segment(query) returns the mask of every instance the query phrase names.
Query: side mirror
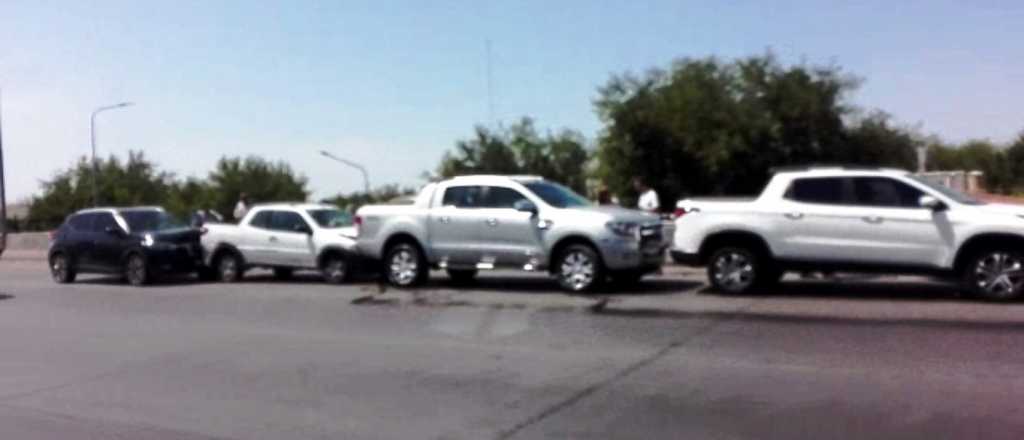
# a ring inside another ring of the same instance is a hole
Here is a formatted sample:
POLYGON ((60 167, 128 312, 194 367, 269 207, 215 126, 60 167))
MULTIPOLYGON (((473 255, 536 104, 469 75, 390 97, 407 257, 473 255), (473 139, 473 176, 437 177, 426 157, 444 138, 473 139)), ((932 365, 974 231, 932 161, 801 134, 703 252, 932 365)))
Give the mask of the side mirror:
POLYGON ((297 224, 293 226, 293 231, 299 233, 303 233, 308 235, 312 235, 312 231, 308 226, 300 224, 297 224))
POLYGON ((537 206, 533 203, 525 200, 522 200, 515 203, 514 207, 517 211, 524 212, 528 212, 534 215, 538 214, 538 210, 537 206))
POLYGON ((104 230, 104 232, 110 235, 121 237, 125 235, 126 235, 125 231, 119 227, 117 226, 107 226, 104 230))
POLYGON ((933 211, 941 211, 946 209, 946 205, 942 202, 936 198, 932 196, 924 195, 919 198, 919 204, 921 207, 929 209, 933 211))

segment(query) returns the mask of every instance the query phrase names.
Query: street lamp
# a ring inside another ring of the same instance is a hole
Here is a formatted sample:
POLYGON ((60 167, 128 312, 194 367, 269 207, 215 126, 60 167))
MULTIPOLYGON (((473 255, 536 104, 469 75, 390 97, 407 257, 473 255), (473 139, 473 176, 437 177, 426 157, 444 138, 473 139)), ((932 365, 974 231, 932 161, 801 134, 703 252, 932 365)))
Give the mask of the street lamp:
POLYGON ((93 205, 95 208, 98 204, 98 192, 97 187, 98 165, 96 159, 96 146, 95 123, 97 114, 104 111, 127 107, 134 104, 130 102, 124 102, 116 104, 100 107, 94 110, 91 115, 90 125, 91 133, 92 160, 92 191, 93 205))
POLYGON ((326 151, 322 150, 321 149, 320 154, 326 157, 334 160, 351 167, 358 169, 363 175, 365 191, 368 197, 370 194, 370 184, 368 174, 365 168, 361 165, 356 163, 336 156, 326 151))

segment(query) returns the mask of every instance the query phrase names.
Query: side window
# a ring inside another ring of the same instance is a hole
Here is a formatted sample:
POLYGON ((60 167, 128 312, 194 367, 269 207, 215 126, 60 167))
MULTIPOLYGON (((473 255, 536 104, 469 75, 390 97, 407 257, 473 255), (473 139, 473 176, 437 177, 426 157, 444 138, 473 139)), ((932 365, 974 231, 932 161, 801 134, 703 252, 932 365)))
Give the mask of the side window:
POLYGON ((454 186, 446 189, 442 201, 442 206, 453 206, 459 208, 477 208, 482 205, 483 187, 479 186, 454 186))
POLYGON ((486 193, 484 199, 483 207, 490 208, 500 208, 515 209, 518 202, 529 200, 519 192, 513 189, 504 187, 487 187, 486 193))
POLYGON ((105 213, 99 213, 97 214, 92 226, 92 232, 104 232, 111 227, 116 228, 120 228, 113 215, 109 213, 103 212, 105 213))
POLYGON ((92 224, 97 214, 77 214, 69 218, 67 222, 71 229, 78 232, 90 232, 92 229, 92 224))
POLYGON ((274 211, 271 220, 270 229, 285 232, 296 232, 303 229, 308 229, 308 225, 300 215, 294 212, 288 211, 274 211))
POLYGON ((850 191, 850 183, 849 179, 843 178, 800 178, 793 181, 785 194, 785 198, 804 203, 840 205, 850 204, 851 200, 850 191))
POLYGON ((265 229, 269 229, 271 221, 272 211, 266 210, 258 212, 254 215, 249 224, 250 226, 265 229))
POLYGON ((902 182, 890 178, 880 177, 863 177, 854 179, 854 186, 857 204, 864 206, 903 208, 920 208, 919 200, 923 193, 919 190, 902 182))

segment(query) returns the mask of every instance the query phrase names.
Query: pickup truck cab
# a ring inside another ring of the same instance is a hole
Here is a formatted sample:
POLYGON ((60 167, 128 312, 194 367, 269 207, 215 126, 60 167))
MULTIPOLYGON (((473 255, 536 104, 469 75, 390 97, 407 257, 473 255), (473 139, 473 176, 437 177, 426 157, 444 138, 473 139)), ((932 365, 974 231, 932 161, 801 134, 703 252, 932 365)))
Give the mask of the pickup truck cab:
POLYGON ((608 276, 626 281, 634 281, 661 266, 667 246, 659 217, 638 211, 614 207, 599 207, 564 186, 533 176, 463 176, 425 186, 411 205, 398 206, 378 205, 365 206, 357 211, 358 247, 363 256, 383 261, 383 273, 391 284, 405 288, 424 282, 431 267, 444 268, 455 281, 470 281, 480 270, 510 268, 528 271, 550 271, 568 291, 584 291, 596 287, 608 276))
POLYGON ((277 278, 290 278, 294 270, 319 270, 328 282, 339 283, 345 280, 349 275, 352 258, 355 254, 355 233, 351 215, 334 206, 321 204, 281 203, 254 206, 237 225, 223 224, 210 224, 206 226, 207 233, 202 236, 202 245, 207 256, 206 264, 212 271, 211 276, 226 282, 235 282, 241 279, 246 270, 252 268, 271 268, 277 278))
POLYGON ((727 292, 744 292, 779 280, 786 270, 880 272, 903 274, 931 274, 960 279, 967 290, 987 300, 1010 300, 1024 294, 1024 206, 989 204, 901 170, 832 167, 787 169, 776 172, 760 196, 749 200, 688 199, 677 202, 676 230, 671 255, 676 261, 707 267, 709 280, 715 289, 727 292))

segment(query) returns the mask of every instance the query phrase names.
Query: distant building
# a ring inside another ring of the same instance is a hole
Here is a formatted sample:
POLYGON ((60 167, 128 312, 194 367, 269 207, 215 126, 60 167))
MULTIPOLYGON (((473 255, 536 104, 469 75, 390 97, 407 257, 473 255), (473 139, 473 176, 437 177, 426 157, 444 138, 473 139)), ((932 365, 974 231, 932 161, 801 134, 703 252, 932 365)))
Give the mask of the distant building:
POLYGON ((931 171, 920 173, 918 175, 932 182, 967 193, 975 194, 984 192, 983 181, 984 174, 980 171, 974 171, 957 170, 953 171, 931 171))

